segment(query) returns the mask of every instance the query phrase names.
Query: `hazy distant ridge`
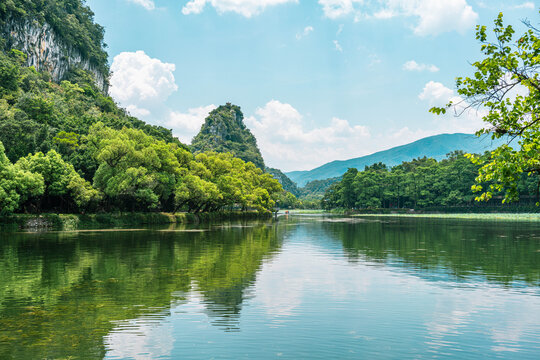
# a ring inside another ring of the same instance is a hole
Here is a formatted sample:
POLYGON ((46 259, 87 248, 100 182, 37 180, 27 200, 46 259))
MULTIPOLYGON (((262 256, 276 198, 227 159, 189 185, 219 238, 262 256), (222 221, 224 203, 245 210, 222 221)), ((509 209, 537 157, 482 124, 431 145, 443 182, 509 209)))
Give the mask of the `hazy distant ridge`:
POLYGON ((446 157, 446 154, 455 150, 461 150, 471 153, 481 153, 495 148, 505 142, 504 138, 493 141, 490 137, 485 136, 479 138, 472 134, 455 133, 457 134, 443 134, 427 137, 408 144, 399 146, 369 155, 347 160, 336 160, 316 168, 309 171, 296 171, 284 173, 300 187, 304 186, 308 182, 314 180, 320 180, 340 176, 347 171, 348 168, 357 168, 362 171, 366 165, 371 165, 375 163, 382 162, 389 166, 394 166, 400 164, 404 161, 409 161, 415 158, 427 156, 440 160, 446 157))

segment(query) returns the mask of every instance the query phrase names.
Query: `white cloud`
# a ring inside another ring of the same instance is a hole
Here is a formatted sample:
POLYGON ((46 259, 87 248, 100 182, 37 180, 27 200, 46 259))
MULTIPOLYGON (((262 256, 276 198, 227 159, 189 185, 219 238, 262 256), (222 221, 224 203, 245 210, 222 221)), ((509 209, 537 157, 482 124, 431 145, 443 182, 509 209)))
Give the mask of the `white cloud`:
POLYGON ((517 5, 513 8, 520 9, 527 9, 534 10, 535 8, 535 4, 532 2, 525 2, 525 3, 517 5))
POLYGON ((171 111, 169 115, 169 119, 166 124, 167 126, 173 130, 173 134, 179 138, 183 143, 190 143, 192 139, 199 131, 209 113, 217 107, 213 104, 189 109, 186 113, 171 111))
POLYGON ((139 108, 138 106, 131 104, 132 105, 127 105, 126 108, 130 114, 131 115, 135 117, 142 118, 149 116, 152 113, 147 109, 143 108, 139 108))
POLYGON ((129 110, 134 115, 144 117, 151 114, 151 109, 161 105, 169 95, 178 90, 173 73, 176 65, 162 62, 159 59, 151 58, 142 51, 135 52, 123 52, 114 57, 111 67, 112 75, 110 81, 110 95, 118 102, 129 110))
POLYGON ((422 91, 418 96, 420 100, 427 101, 430 107, 434 106, 443 107, 451 101, 453 105, 449 110, 447 114, 443 116, 434 115, 436 120, 440 123, 435 128, 438 133, 453 133, 457 132, 472 133, 486 126, 482 119, 487 114, 487 110, 483 108, 474 108, 461 97, 454 95, 454 91, 450 89, 438 82, 430 81, 425 86, 422 91))
POLYGON ((362 4, 365 2, 362 0, 319 0, 319 4, 322 5, 325 16, 331 19, 336 19, 350 14, 355 11, 355 4, 362 4))
POLYGON ((333 42, 335 46, 335 49, 340 52, 343 52, 343 49, 338 40, 334 40, 333 42))
POLYGON ((303 39, 301 38, 308 36, 312 31, 313 33, 314 29, 312 26, 306 26, 301 33, 297 33, 296 35, 296 39, 298 40, 303 39))
POLYGON ((430 81, 424 86, 422 93, 418 94, 419 99, 428 101, 431 105, 438 106, 442 106, 446 105, 453 95, 454 91, 448 88, 439 82, 430 81))
POLYGON ((272 100, 263 107, 257 109, 254 116, 246 118, 246 123, 256 137, 265 161, 271 166, 278 166, 282 169, 287 170, 308 169, 333 160, 364 155, 360 144, 370 137, 368 128, 364 126, 351 124, 346 120, 334 117, 327 126, 323 126, 310 129, 306 129, 303 117, 292 105, 272 100))
POLYGON ((439 68, 434 65, 422 64, 420 62, 420 64, 413 60, 409 60, 411 61, 407 61, 403 66, 403 69, 409 71, 415 71, 422 72, 420 71, 438 72, 439 68))
POLYGON ((462 33, 472 28, 476 23, 478 15, 467 2, 467 0, 381 0, 376 3, 379 5, 373 5, 373 2, 358 0, 319 0, 319 4, 322 5, 325 16, 331 19, 335 19, 349 15, 354 15, 355 22, 364 18, 387 19, 399 16, 408 17, 414 17, 418 18, 418 23, 413 29, 415 34, 422 36, 431 35, 436 35, 444 32, 455 31, 462 33))
POLYGON ((153 0, 127 0, 129 1, 136 4, 143 6, 145 9, 150 10, 154 10, 155 8, 155 4, 153 0))
POLYGON ((195 14, 200 14, 203 10, 206 4, 206 0, 193 0, 189 2, 182 8, 182 12, 184 15, 195 14))
POLYGON ((184 15, 193 14, 198 14, 202 12, 206 4, 213 6, 219 13, 234 12, 239 14, 248 18, 260 14, 266 7, 289 3, 297 3, 299 0, 191 0, 183 7, 182 12, 184 15))
POLYGON ((411 14, 418 16, 420 19, 419 24, 414 28, 414 33, 418 35, 436 35, 443 32, 452 31, 463 33, 472 28, 476 23, 479 15, 473 10, 471 6, 467 4, 466 0, 421 0, 417 6, 409 10, 411 14))

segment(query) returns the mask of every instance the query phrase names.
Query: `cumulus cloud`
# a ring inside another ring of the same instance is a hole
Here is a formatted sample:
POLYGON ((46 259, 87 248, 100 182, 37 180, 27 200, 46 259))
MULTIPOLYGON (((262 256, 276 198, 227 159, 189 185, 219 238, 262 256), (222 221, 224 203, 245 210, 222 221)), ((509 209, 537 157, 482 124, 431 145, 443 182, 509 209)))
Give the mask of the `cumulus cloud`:
POLYGON ((198 14, 202 12, 207 3, 212 6, 220 13, 234 12, 248 18, 260 14, 266 7, 289 3, 297 3, 299 0, 191 0, 183 7, 182 12, 184 15, 193 14, 198 14))
POLYGON ((365 155, 362 151, 360 144, 369 138, 370 134, 367 126, 355 125, 346 120, 335 117, 331 119, 327 126, 323 126, 310 129, 306 128, 303 115, 291 105, 275 100, 271 100, 264 106, 257 109, 254 116, 246 118, 247 124, 256 137, 265 161, 271 166, 278 166, 285 170, 308 169, 336 159, 365 155))
POLYGON ((421 71, 438 72, 439 68, 434 65, 431 65, 419 63, 413 60, 409 60, 411 61, 407 61, 403 66, 403 69, 407 71, 414 71, 423 72, 421 71))
POLYGON ((424 87, 422 92, 418 95, 419 99, 428 101, 431 105, 438 106, 442 106, 446 105, 453 95, 454 91, 448 88, 439 82, 429 81, 424 87))
POLYGON ((448 132, 452 133, 459 132, 472 133, 484 127, 485 124, 482 118, 487 115, 487 110, 483 108, 474 108, 461 97, 454 94, 454 91, 445 86, 439 82, 430 81, 425 86, 422 92, 418 95, 419 99, 428 102, 430 107, 434 106, 443 107, 451 101, 453 105, 449 112, 443 116, 438 116, 434 115, 439 124, 435 127, 439 133, 444 132, 448 132))
POLYGON ((418 18, 418 22, 413 29, 415 34, 422 36, 429 35, 436 35, 444 32, 455 31, 462 33, 472 28, 477 23, 478 15, 467 2, 467 0, 380 0, 374 7, 373 2, 361 0, 319 0, 319 3, 322 7, 325 16, 331 19, 335 19, 349 15, 354 15, 356 22, 363 18, 387 19, 399 16, 408 17, 414 17, 418 18))
POLYGON ((132 112, 132 114, 143 117, 150 114, 151 109, 163 103, 167 97, 178 89, 173 73, 176 65, 162 62, 159 59, 151 58, 142 51, 135 52, 122 52, 114 58, 111 67, 112 75, 110 81, 110 95, 118 102, 132 112))
POLYGON ((190 143, 192 139, 199 131, 209 113, 217 107, 213 104, 189 109, 186 113, 181 112, 171 111, 169 115, 169 119, 166 124, 167 126, 173 130, 173 134, 179 138, 183 143, 190 143))
POLYGON ((145 9, 150 10, 154 10, 155 8, 155 4, 153 0, 127 0, 129 1, 136 4, 143 6, 145 9))
POLYGON ((312 26, 306 26, 303 30, 302 32, 296 34, 296 39, 298 40, 303 39, 301 38, 308 36, 312 31, 313 33, 314 29, 312 26))
POLYGON ((471 6, 467 4, 466 0, 423 0, 419 2, 418 6, 409 8, 404 7, 405 13, 418 16, 420 20, 418 24, 414 29, 415 34, 420 35, 436 35, 443 32, 452 31, 463 33, 472 28, 476 23, 479 15, 473 10, 471 6))

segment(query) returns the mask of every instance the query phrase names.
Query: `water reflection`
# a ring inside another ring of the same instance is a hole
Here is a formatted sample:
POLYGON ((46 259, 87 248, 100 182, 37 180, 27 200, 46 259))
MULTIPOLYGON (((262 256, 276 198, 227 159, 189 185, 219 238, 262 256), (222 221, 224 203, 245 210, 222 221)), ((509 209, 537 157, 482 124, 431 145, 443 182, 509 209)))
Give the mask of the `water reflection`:
POLYGON ((327 235, 342 243, 345 252, 351 262, 372 261, 395 267, 399 267, 430 280, 440 281, 481 282, 485 280, 518 287, 527 285, 540 286, 540 227, 533 223, 495 222, 485 221, 465 221, 430 219, 390 219, 374 220, 370 218, 359 224, 335 224, 336 220, 329 222, 325 221, 321 227, 327 235))
POLYGON ((62 358, 76 354, 83 354, 88 358, 102 358, 106 351, 102 340, 114 326, 127 319, 149 316, 159 319, 169 315, 170 307, 183 302, 182 296, 196 290, 201 294, 207 313, 217 325, 225 329, 236 329, 245 290, 253 281, 263 259, 273 254, 280 247, 281 229, 263 224, 253 227, 209 228, 207 232, 173 232, 151 231, 48 233, 42 234, 3 234, 0 246, 0 353, 9 358, 62 358))
POLYGON ((218 224, 201 227, 178 227, 121 231, 93 231, 29 234, 0 233, 0 354, 7 358, 142 358, 232 358, 275 357, 294 358, 317 357, 323 358, 394 357, 443 356, 469 358, 473 356, 535 358, 539 351, 540 307, 540 226, 529 223, 462 222, 424 219, 357 219, 291 216, 276 223, 218 224))

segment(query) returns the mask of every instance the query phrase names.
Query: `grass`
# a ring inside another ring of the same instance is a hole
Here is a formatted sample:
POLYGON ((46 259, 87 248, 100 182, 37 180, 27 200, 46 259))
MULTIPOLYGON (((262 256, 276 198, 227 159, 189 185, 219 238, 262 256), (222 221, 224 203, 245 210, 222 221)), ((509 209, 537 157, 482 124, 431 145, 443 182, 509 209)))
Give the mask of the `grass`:
POLYGON ((352 215, 355 217, 390 217, 413 218, 449 219, 476 220, 491 220, 514 221, 540 221, 540 213, 457 213, 455 214, 362 214, 352 215))

